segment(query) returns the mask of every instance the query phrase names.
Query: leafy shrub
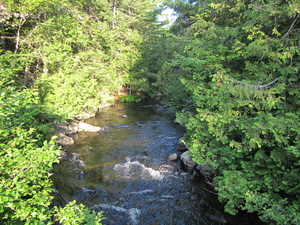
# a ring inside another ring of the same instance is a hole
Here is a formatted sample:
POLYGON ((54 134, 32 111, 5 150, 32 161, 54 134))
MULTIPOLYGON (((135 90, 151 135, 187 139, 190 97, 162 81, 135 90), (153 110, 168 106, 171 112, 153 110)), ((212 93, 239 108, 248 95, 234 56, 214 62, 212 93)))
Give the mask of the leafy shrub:
POLYGON ((44 113, 43 108, 39 103, 38 93, 33 90, 24 89, 23 91, 15 91, 14 88, 3 88, 0 88, 0 179, 0 215, 4 224, 52 224, 56 221, 66 224, 79 224, 84 222, 95 221, 88 224, 100 224, 101 217, 101 213, 92 213, 86 208, 80 205, 78 206, 73 202, 67 205, 66 208, 50 208, 53 198, 50 194, 53 192, 52 183, 49 178, 51 175, 50 171, 54 162, 58 162, 60 151, 55 144, 54 140, 46 141, 45 138, 50 129, 49 120, 49 115, 44 113))
POLYGON ((140 100, 139 96, 133 95, 129 95, 123 96, 124 95, 120 96, 120 101, 124 103, 134 103, 139 101, 140 100))

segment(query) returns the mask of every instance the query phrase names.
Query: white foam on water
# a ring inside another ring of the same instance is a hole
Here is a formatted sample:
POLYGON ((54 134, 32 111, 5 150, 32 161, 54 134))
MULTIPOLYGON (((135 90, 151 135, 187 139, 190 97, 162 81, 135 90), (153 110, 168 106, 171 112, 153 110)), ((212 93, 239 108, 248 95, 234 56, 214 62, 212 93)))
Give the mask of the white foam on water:
POLYGON ((119 212, 123 212, 127 213, 128 211, 128 210, 124 208, 111 205, 107 204, 101 204, 99 205, 93 206, 97 208, 100 207, 102 209, 108 209, 108 210, 110 209, 115 210, 119 212))
POLYGON ((135 192, 131 192, 128 194, 142 194, 149 193, 153 193, 153 190, 148 189, 146 190, 135 192))
POLYGON ((159 171, 152 169, 154 168, 147 167, 139 162, 140 161, 133 161, 131 162, 129 158, 126 158, 126 162, 117 164, 114 166, 114 170, 116 171, 119 176, 125 179, 131 179, 136 180, 140 179, 153 180, 159 180, 163 179, 164 175, 159 171))
POLYGON ((162 195, 161 198, 170 199, 174 197, 175 196, 167 195, 162 195))
POLYGON ((106 210, 115 210, 115 211, 124 213, 128 214, 130 221, 132 225, 138 225, 139 220, 138 219, 138 218, 141 213, 141 211, 139 209, 135 208, 127 209, 120 207, 107 204, 99 204, 101 205, 95 205, 92 209, 100 209, 105 211, 106 210))
POLYGON ((133 208, 127 211, 129 211, 130 218, 133 225, 137 225, 138 223, 138 217, 140 214, 141 213, 139 209, 133 208))

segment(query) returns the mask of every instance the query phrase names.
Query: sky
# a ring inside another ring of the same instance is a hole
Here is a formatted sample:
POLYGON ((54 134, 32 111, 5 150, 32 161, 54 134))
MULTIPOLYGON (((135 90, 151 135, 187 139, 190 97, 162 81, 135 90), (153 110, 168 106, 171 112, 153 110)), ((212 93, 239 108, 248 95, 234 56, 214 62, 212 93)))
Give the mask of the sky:
POLYGON ((173 14, 173 9, 168 8, 164 10, 163 10, 160 16, 158 16, 158 21, 162 21, 160 22, 167 20, 171 21, 170 22, 170 24, 169 25, 173 23, 171 22, 174 22, 176 18, 176 16, 171 14, 173 14))

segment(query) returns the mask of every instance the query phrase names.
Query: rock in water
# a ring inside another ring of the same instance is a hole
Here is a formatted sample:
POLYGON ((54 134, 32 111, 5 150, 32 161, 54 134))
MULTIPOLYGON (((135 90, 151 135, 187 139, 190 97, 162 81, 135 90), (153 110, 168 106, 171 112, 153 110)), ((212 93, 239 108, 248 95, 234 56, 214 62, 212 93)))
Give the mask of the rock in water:
POLYGON ((183 154, 181 154, 180 158, 184 167, 188 172, 192 172, 194 170, 197 165, 197 163, 193 161, 191 155, 190 156, 190 151, 188 151, 184 152, 183 154))
POLYGON ((95 126, 93 126, 89 124, 83 122, 79 122, 78 127, 78 131, 81 132, 99 132, 101 131, 101 127, 95 126))
POLYGON ((56 141, 56 143, 63 146, 68 145, 72 145, 74 144, 74 140, 70 137, 69 137, 62 133, 60 133, 59 132, 58 137, 56 141))
POLYGON ((197 165, 196 169, 204 176, 209 176, 209 177, 213 176, 213 172, 212 174, 213 169, 212 165, 211 165, 207 163, 208 164, 197 165))
POLYGON ((175 153, 171 154, 168 158, 167 161, 176 161, 178 157, 179 156, 175 153))

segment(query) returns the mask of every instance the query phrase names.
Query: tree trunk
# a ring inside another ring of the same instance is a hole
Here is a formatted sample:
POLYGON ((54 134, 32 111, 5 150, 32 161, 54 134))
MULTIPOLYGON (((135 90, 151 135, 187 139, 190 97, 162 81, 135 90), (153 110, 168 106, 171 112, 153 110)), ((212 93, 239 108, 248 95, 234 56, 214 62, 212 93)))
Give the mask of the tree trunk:
POLYGON ((17 52, 19 48, 20 36, 20 31, 22 27, 23 24, 25 23, 26 19, 24 16, 20 15, 21 16, 20 21, 20 23, 17 30, 16 37, 15 51, 13 52, 15 53, 17 52))
POLYGON ((116 0, 113 0, 113 15, 112 28, 114 28, 116 24, 116 19, 115 21, 116 17, 116 0))

